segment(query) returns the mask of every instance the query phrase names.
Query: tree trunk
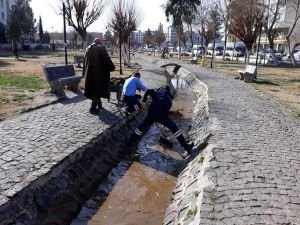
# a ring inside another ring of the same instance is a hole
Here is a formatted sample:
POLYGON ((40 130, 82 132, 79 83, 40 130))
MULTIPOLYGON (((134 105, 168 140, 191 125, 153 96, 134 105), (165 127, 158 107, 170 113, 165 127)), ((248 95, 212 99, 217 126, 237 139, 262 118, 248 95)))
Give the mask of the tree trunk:
POLYGON ((178 48, 179 46, 178 53, 178 59, 181 60, 181 28, 179 32, 178 43, 178 48))
POLYGON ((246 62, 244 62, 248 65, 249 65, 250 59, 250 55, 251 49, 248 49, 247 47, 246 54, 246 58, 245 56, 246 62))
POLYGON ((225 38, 224 43, 224 47, 222 60, 225 61, 226 51, 227 46, 227 42, 228 34, 227 29, 225 29, 225 33, 224 40, 225 38))
POLYGON ((287 38, 287 43, 289 55, 291 59, 293 66, 296 67, 297 65, 297 61, 295 59, 293 54, 294 48, 291 48, 291 45, 290 40, 291 39, 287 38))
POLYGON ((271 53, 274 64, 274 65, 278 66, 279 65, 278 60, 275 54, 274 49, 274 43, 271 37, 269 35, 268 37, 268 41, 269 39, 271 53))
POLYGON ((129 54, 128 47, 127 43, 122 43, 122 49, 121 47, 122 56, 124 64, 130 66, 129 63, 129 54))

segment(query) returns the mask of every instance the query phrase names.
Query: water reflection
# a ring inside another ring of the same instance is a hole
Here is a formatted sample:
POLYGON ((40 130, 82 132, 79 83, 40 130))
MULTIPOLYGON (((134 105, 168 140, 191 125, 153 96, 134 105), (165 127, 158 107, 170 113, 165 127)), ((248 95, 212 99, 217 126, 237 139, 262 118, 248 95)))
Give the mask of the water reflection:
POLYGON ((189 85, 185 80, 178 77, 176 79, 176 77, 172 79, 171 78, 172 86, 173 84, 174 88, 179 89, 179 88, 183 89, 188 87, 189 85))

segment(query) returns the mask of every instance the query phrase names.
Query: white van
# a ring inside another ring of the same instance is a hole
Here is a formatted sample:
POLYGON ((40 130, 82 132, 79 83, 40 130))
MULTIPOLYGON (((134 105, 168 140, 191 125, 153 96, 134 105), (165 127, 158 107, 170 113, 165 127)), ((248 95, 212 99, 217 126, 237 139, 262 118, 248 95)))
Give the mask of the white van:
POLYGON ((228 42, 226 45, 225 55, 228 56, 232 56, 237 57, 244 56, 246 51, 246 47, 244 43, 242 42, 235 42, 237 43, 232 42, 228 42))
MULTIPOLYGON (((222 43, 215 43, 215 48, 214 54, 216 55, 223 55, 224 48, 224 44, 222 43)), ((208 46, 207 50, 207 54, 210 55, 212 55, 213 53, 213 46, 214 44, 212 43, 211 42, 208 46)))

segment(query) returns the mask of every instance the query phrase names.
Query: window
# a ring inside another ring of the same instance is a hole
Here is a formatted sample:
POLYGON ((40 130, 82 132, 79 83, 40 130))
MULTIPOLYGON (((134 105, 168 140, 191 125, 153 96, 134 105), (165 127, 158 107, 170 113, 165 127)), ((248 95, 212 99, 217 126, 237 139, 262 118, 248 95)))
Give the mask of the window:
POLYGON ((1 13, 2 21, 5 21, 5 16, 3 12, 1 13))
POLYGON ((0 7, 3 8, 4 8, 4 4, 3 0, 0 0, 0 7))

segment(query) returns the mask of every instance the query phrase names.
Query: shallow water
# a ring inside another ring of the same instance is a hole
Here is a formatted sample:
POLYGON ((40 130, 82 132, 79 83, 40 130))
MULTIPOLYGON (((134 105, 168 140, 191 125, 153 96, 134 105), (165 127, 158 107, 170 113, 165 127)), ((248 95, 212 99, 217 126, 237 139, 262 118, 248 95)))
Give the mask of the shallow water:
MULTIPOLYGON (((110 173, 108 177, 102 182, 89 200, 84 205, 77 218, 73 220, 72 225, 82 225, 84 224, 93 225, 155 225, 162 224, 164 217, 174 186, 177 177, 180 172, 185 166, 185 162, 178 152, 182 152, 182 149, 174 137, 171 132, 164 132, 173 144, 172 146, 168 145, 164 142, 160 142, 160 129, 156 126, 152 126, 142 139, 137 146, 129 146, 128 151, 130 156, 125 156, 119 163, 110 173)), ((189 123, 192 117, 193 97, 191 89, 186 85, 181 85, 177 92, 170 115, 185 133, 189 127, 189 123)))

